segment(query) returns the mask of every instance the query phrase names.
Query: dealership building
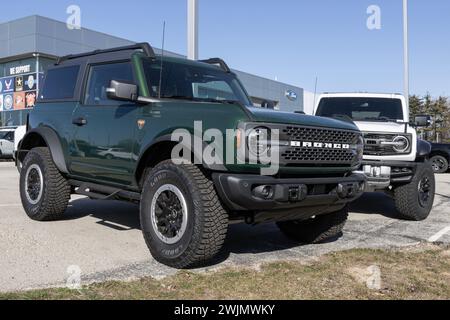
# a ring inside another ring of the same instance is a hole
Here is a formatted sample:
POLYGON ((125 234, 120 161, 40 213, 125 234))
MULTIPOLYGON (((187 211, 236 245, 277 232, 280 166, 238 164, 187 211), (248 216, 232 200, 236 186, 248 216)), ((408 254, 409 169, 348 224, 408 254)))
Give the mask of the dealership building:
MULTIPOLYGON (((69 29, 65 23, 40 16, 30 16, 24 18, 0 24, 0 127, 24 125, 26 119, 26 115, 35 105, 43 80, 46 69, 53 64, 59 56, 115 47, 129 45, 135 42, 87 29, 73 30, 69 29)), ((233 70, 243 83, 256 106, 260 106, 262 102, 266 100, 274 103, 277 109, 285 111, 303 111, 303 96, 304 90, 301 88, 240 71, 233 70)), ((183 57, 181 55, 166 51, 164 54, 183 57)), ((161 50, 155 49, 157 54, 161 50)), ((221 56, 219 51, 216 56, 221 56)))

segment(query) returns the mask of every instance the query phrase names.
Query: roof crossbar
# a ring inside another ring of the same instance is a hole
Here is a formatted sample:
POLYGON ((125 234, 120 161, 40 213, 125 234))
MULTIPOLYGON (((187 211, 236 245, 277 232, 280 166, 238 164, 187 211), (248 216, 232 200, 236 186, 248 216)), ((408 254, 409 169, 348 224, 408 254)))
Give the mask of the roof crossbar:
POLYGON ((138 43, 133 45, 127 46, 118 47, 109 49, 100 49, 89 52, 79 54, 69 55, 61 57, 60 56, 55 64, 56 65, 58 65, 65 61, 78 58, 90 56, 99 54, 117 52, 122 51, 135 50, 142 49, 145 54, 150 58, 154 58, 155 54, 153 48, 147 43, 138 43))

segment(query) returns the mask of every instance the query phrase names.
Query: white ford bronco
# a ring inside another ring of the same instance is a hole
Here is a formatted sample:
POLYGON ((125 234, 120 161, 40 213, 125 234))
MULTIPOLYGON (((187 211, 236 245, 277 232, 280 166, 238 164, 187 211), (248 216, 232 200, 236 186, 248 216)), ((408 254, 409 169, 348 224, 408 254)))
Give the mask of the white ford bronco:
POLYGON ((435 191, 435 179, 432 166, 428 159, 431 149, 431 144, 419 139, 415 128, 429 126, 429 116, 418 116, 412 123, 410 120, 409 111, 404 95, 393 94, 346 93, 332 94, 322 94, 315 109, 316 116, 329 117, 354 122, 364 134, 365 145, 364 158, 360 171, 367 175, 366 192, 384 191, 394 198, 397 209, 403 218, 411 220, 421 221, 428 217, 433 206, 435 191))

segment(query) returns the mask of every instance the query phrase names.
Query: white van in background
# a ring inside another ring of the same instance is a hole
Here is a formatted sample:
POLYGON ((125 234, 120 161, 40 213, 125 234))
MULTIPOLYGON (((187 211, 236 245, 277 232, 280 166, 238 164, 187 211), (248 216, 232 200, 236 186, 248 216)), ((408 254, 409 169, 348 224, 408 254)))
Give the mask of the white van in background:
POLYGON ((14 135, 14 148, 13 155, 14 161, 16 158, 16 153, 18 149, 19 143, 21 142, 25 135, 27 130, 27 127, 25 126, 20 126, 16 128, 14 135))
POLYGON ((10 127, 6 128, 1 128, 0 131, 0 159, 13 159, 14 151, 15 128, 11 128, 10 127))

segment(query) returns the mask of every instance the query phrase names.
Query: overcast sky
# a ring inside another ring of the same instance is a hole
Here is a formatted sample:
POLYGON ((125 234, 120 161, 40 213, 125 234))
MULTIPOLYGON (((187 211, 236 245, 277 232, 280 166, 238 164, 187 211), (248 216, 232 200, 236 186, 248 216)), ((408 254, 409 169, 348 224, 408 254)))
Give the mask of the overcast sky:
MULTIPOLYGON (((234 68, 299 86, 313 91, 316 75, 319 79, 318 91, 356 91, 401 92, 403 87, 402 76, 402 0, 279 0, 275 1, 259 0, 200 0, 200 58, 221 56, 234 68), (371 5, 378 5, 381 10, 381 30, 371 30, 367 29, 367 8, 371 5)), ((162 22, 167 22, 166 49, 186 55, 186 0, 129 0, 125 1, 89 0, 39 0, 23 0, 19 1, 1 1, 2 22, 34 14, 38 14, 63 21, 67 19, 66 8, 73 3, 81 7, 82 26, 88 28, 137 41, 147 41, 156 47, 161 47, 162 22)), ((428 91, 434 95, 450 94, 450 0, 410 0, 411 84, 412 93, 423 94, 428 91)))

